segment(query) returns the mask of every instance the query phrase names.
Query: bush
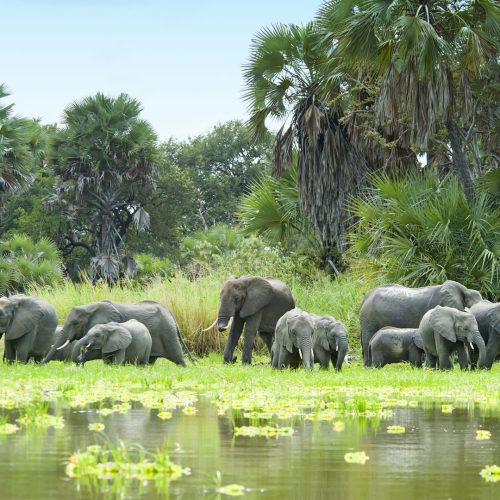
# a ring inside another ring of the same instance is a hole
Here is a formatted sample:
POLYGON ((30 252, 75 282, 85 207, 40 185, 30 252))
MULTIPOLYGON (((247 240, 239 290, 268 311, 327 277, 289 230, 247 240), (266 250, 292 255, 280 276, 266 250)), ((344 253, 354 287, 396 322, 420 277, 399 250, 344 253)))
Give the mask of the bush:
POLYGON ((388 281, 414 286, 442 283, 447 279, 456 280, 471 288, 477 289, 490 298, 496 299, 500 292, 499 270, 500 244, 500 212, 491 194, 481 189, 479 183, 474 201, 468 201, 458 180, 453 177, 440 178, 431 170, 394 181, 387 176, 377 176, 372 179, 372 187, 353 203, 353 211, 358 220, 351 238, 355 250, 369 252, 371 265, 388 281))
POLYGON ((142 283, 149 281, 157 277, 162 278, 171 278, 174 274, 174 265, 169 259, 165 258, 162 259, 150 254, 144 253, 139 254, 134 254, 134 259, 137 265, 134 279, 142 283))
POLYGON ((63 276, 61 262, 56 245, 48 239, 42 238, 35 243, 28 235, 13 235, 9 240, 0 241, 0 254, 3 258, 0 262, 0 293, 13 292, 22 292, 29 286, 33 285, 52 286, 61 283, 63 276))

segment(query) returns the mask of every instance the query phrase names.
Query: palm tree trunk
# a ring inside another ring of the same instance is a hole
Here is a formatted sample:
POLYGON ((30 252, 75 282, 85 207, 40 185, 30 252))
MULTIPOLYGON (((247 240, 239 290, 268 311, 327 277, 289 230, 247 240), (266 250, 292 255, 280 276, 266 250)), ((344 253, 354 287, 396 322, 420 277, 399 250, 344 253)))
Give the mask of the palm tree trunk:
POLYGON ((452 151, 453 165, 456 173, 462 184, 466 196, 468 200, 472 199, 474 192, 473 180, 470 166, 467 161, 465 155, 461 136, 459 128, 456 122, 450 117, 446 124, 447 126, 448 134, 452 151))

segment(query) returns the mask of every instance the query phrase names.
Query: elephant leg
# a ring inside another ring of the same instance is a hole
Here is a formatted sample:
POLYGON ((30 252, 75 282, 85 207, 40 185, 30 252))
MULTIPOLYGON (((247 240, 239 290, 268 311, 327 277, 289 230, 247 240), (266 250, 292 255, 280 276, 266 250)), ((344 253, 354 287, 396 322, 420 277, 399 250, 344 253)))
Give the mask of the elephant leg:
POLYGON ((497 355, 500 349, 500 342, 498 341, 493 341, 490 337, 490 339, 486 347, 486 354, 485 359, 484 368, 489 369, 491 369, 497 355))
POLYGON ((410 348, 408 357, 408 361, 409 361, 411 365, 418 367, 422 367, 422 357, 421 352, 419 349, 415 348, 410 348))
POLYGON ((224 363, 234 363, 236 359, 233 359, 234 351, 236 347, 242 332, 244 324, 244 322, 240 317, 235 316, 233 322, 226 345, 224 351, 224 363))
POLYGON ((243 364, 251 364, 252 358, 252 352, 255 338, 257 333, 261 318, 261 313, 259 313, 246 319, 245 327, 245 331, 243 351, 242 360, 243 364))
POLYGON ((281 345, 279 349, 277 367, 279 368, 283 368, 290 367, 292 362, 292 357, 291 353, 287 350, 285 346, 281 345))
POLYGON ((30 356, 30 352, 32 343, 32 336, 28 334, 23 336, 15 341, 15 353, 14 357, 18 362, 27 363, 30 356))
POLYGON ((319 362, 321 370, 322 369, 327 369, 329 368, 330 356, 328 352, 322 347, 320 345, 316 345, 314 349, 314 353, 315 361, 319 362))
POLYGON ((456 349, 456 345, 450 342, 439 335, 436 338, 436 347, 438 355, 439 365, 439 369, 444 370, 453 369, 453 362, 451 356, 454 349, 456 349))
POLYGON ((150 356, 147 362, 147 364, 151 365, 151 366, 155 364, 155 363, 158 358, 159 357, 154 356, 150 356))
POLYGON ((459 365, 462 370, 466 370, 469 366, 469 358, 468 353, 463 343, 459 342, 456 349, 457 351, 458 361, 459 365))
POLYGON ((425 360, 425 367, 433 369, 436 369, 437 365, 437 357, 432 354, 427 350, 425 350, 426 357, 425 360))
POLYGON ((123 349, 116 352, 113 357, 113 363, 121 365, 122 364, 124 364, 125 360, 125 350, 123 349))
POLYGON ((259 332, 260 335, 267 347, 270 355, 271 355, 271 351, 273 342, 273 336, 271 333, 263 332, 259 332))
POLYGON ((13 341, 7 341, 6 339, 5 343, 4 356, 4 362, 8 363, 12 363, 16 360, 16 356, 15 347, 13 341))

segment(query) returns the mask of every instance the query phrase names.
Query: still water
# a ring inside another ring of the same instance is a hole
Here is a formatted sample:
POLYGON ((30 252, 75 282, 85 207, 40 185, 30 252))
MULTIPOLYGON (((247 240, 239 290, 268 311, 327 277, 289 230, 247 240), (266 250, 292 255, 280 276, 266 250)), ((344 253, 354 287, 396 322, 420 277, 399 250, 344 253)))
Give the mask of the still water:
MULTIPOLYGON (((484 413, 456 408, 451 415, 442 413, 440 405, 425 408, 396 408, 390 420, 344 419, 345 430, 335 433, 331 422, 297 421, 294 435, 268 439, 261 437, 234 437, 232 420, 226 416, 218 416, 216 408, 207 400, 201 399, 197 402, 198 413, 190 416, 175 410, 172 420, 160 420, 155 410, 133 407, 127 414, 115 414, 104 419, 93 410, 62 410, 66 426, 61 430, 36 431, 22 430, 15 434, 0 437, 0 499, 13 499, 157 498, 161 496, 173 498, 217 498, 215 478, 219 470, 224 484, 237 483, 249 488, 245 498, 294 499, 454 499, 500 499, 500 483, 487 483, 478 474, 485 465, 500 464, 500 422, 498 413, 484 413), (101 481, 98 492, 65 476, 65 463, 71 454, 92 444, 116 443, 119 439, 131 444, 139 443, 150 451, 160 447, 167 439, 172 449, 171 458, 174 462, 191 469, 191 474, 171 482, 168 490, 152 481, 144 483, 132 480, 112 489, 110 483, 101 481), (343 457, 349 451, 364 451, 370 458, 364 465, 347 463, 343 457), (105 433, 90 433, 87 424, 104 420, 106 426, 105 433), (488 429, 493 436, 487 441, 476 441, 476 429, 488 429), (400 425, 406 428, 405 434, 387 434, 388 425, 400 425)), ((240 419, 236 425, 248 425, 248 421, 240 419)))

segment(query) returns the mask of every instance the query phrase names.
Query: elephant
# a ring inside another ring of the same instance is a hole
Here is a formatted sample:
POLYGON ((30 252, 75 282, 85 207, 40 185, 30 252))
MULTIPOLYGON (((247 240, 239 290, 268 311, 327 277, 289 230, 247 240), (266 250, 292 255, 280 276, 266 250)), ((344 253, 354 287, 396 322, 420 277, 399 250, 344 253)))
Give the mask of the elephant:
POLYGON ((134 319, 122 323, 110 322, 93 326, 84 337, 77 342, 73 350, 73 356, 78 364, 84 364, 87 360, 103 358, 105 362, 117 364, 130 363, 143 365, 149 362, 152 345, 152 341, 150 333, 145 325, 134 319))
POLYGON ((242 277, 230 279, 226 281, 220 294, 221 302, 216 322, 220 331, 226 330, 232 317, 233 320, 224 352, 224 363, 234 363, 237 359, 233 357, 234 351, 245 325, 245 335, 242 360, 243 364, 251 364, 253 344, 258 331, 270 352, 272 345, 275 328, 279 318, 286 312, 294 308, 294 301, 290 289, 281 281, 274 279, 248 275, 242 277))
POLYGON ((315 317, 315 342, 313 347, 314 355, 314 361, 320 363, 321 368, 328 369, 330 360, 336 371, 340 371, 345 357, 347 353, 348 345, 347 338, 348 334, 345 325, 331 316, 315 317))
MULTIPOLYGON (((452 352, 459 349, 467 341, 473 349, 473 343, 477 346, 479 353, 478 368, 484 367, 486 351, 484 341, 480 333, 475 317, 469 312, 463 312, 451 307, 438 305, 425 313, 419 325, 418 332, 422 339, 426 356, 425 366, 430 368, 449 369, 453 368, 453 362, 451 356, 452 352)), ((461 361, 461 367, 465 369, 464 365, 461 361)))
POLYGON ((314 354, 313 349, 315 338, 315 316, 308 313, 298 308, 294 308, 283 315, 277 322, 276 327, 275 336, 271 351, 271 363, 274 368, 279 368, 288 367, 297 368, 302 363, 306 369, 312 370, 314 362, 314 354))
POLYGON ((386 327, 379 330, 371 339, 368 348, 370 366, 377 367, 382 367, 387 364, 396 363, 407 361, 412 365, 419 367, 423 365, 425 357, 424 345, 417 328, 400 328, 386 327))
MULTIPOLYGON (((77 341, 76 340, 71 342, 65 346, 61 349, 55 351, 53 360, 60 361, 70 361, 73 359, 72 354, 73 349, 77 341)), ((55 332, 53 344, 57 344, 59 345, 64 343, 64 340, 61 341, 63 334, 63 326, 58 326, 55 332)))
POLYGON ((53 342, 58 320, 54 307, 43 299, 35 296, 28 296, 19 294, 0 298, 0 332, 5 333, 5 343, 4 360, 8 362, 18 361, 26 362, 32 357, 37 363, 41 360, 53 342))
MULTIPOLYGON (((491 369, 493 363, 500 354, 500 303, 493 303, 487 300, 483 300, 470 307, 470 313, 473 314, 478 324, 479 330, 486 345, 486 349, 485 368, 491 369)), ((471 357, 475 365, 477 362, 477 355, 474 350, 471 357)))
POLYGON ((60 339, 55 343, 47 354, 43 361, 45 363, 53 359, 56 351, 65 347, 67 343, 83 338, 94 325, 112 322, 123 323, 133 318, 144 324, 151 334, 152 344, 149 363, 153 364, 158 357, 163 357, 177 364, 185 366, 184 358, 181 346, 181 341, 191 360, 193 360, 182 339, 177 323, 168 309, 161 304, 151 301, 145 301, 129 304, 104 300, 99 302, 73 307, 69 313, 63 326, 63 333, 60 339))
POLYGON ((375 333, 382 328, 388 326, 403 328, 418 328, 422 318, 427 311, 438 305, 452 307, 464 312, 465 307, 469 307, 482 300, 481 294, 475 290, 469 289, 457 282, 449 280, 440 285, 417 288, 410 288, 399 285, 386 285, 374 288, 365 295, 359 312, 361 332, 361 342, 365 366, 369 366, 368 351, 369 342, 375 333))

